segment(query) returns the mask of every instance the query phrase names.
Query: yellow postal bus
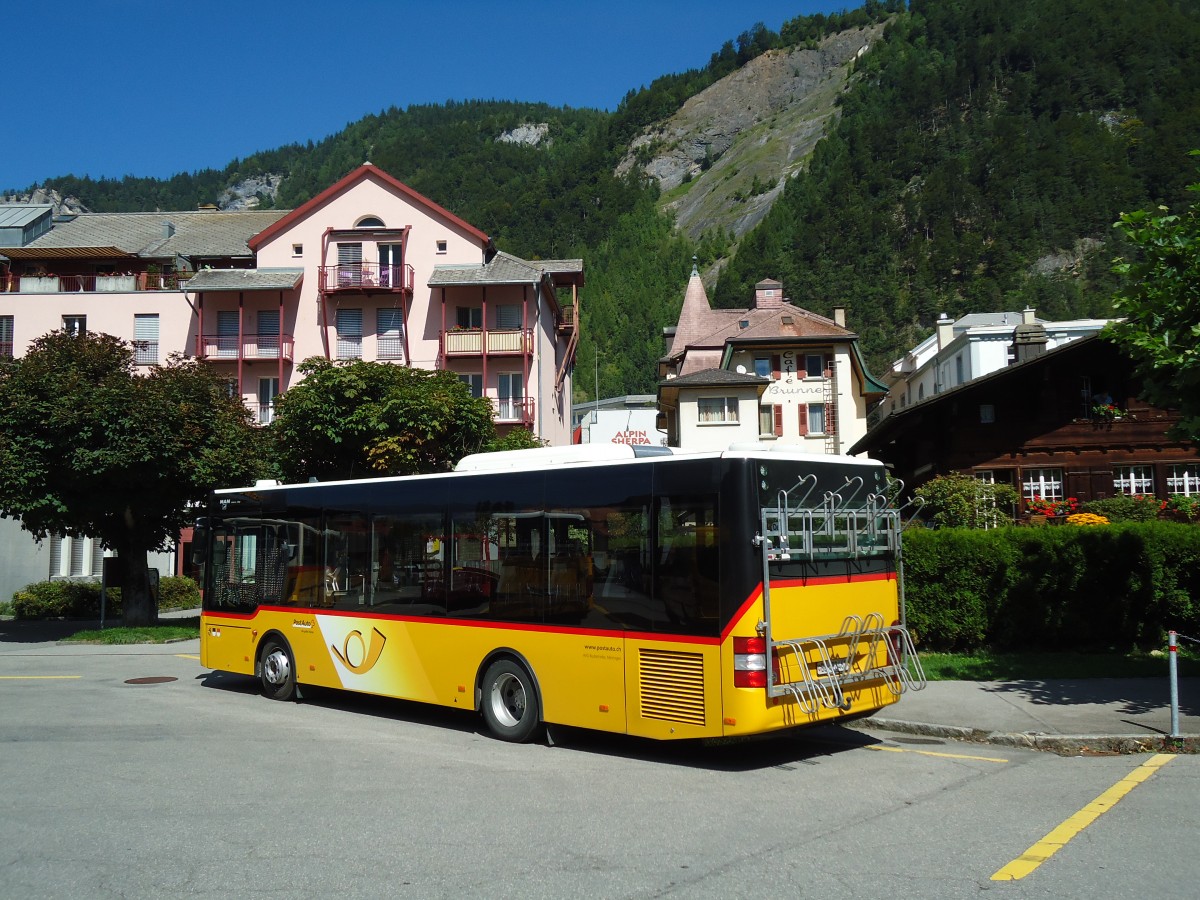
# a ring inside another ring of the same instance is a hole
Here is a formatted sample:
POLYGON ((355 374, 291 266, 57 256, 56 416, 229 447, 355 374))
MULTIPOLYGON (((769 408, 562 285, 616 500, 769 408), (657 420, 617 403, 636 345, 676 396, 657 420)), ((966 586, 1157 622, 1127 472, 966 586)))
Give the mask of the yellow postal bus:
POLYGON ((513 451, 467 457, 453 473, 330 483, 275 485, 214 492, 194 542, 204 566, 201 661, 208 668, 257 676, 267 697, 291 700, 311 684, 479 711, 490 733, 503 740, 528 741, 550 723, 663 739, 743 736, 870 715, 924 682, 904 623, 900 570, 900 523, 881 464, 844 457, 812 456, 756 444, 706 454, 617 445, 513 451))

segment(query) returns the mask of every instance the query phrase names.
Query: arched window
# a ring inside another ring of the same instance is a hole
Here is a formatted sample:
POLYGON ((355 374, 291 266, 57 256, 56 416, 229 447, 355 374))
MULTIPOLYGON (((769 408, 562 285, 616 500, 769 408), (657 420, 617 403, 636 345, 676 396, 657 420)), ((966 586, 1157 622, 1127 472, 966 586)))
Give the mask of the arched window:
POLYGON ((382 220, 375 216, 367 216, 362 219, 356 224, 355 228, 381 228, 385 226, 382 220))

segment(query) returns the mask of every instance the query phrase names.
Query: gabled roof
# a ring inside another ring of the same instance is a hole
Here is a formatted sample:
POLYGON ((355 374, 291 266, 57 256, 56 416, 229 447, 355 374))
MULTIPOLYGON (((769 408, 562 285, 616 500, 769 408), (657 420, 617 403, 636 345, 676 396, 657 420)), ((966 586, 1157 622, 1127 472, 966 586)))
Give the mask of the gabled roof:
POLYGON ((65 257, 134 257, 161 259, 177 256, 192 257, 251 257, 248 241, 259 231, 288 214, 283 210, 251 211, 176 211, 145 213, 84 213, 65 221, 56 222, 50 230, 21 248, 13 248, 10 257, 44 258, 65 257))
POLYGON ((378 179, 386 186, 426 209, 435 215, 446 219, 478 240, 482 246, 490 248, 492 244, 491 238, 481 231, 383 171, 368 162, 359 167, 252 238, 249 243, 250 249, 257 251, 263 244, 290 228, 293 224, 307 216, 336 196, 368 178, 378 179))

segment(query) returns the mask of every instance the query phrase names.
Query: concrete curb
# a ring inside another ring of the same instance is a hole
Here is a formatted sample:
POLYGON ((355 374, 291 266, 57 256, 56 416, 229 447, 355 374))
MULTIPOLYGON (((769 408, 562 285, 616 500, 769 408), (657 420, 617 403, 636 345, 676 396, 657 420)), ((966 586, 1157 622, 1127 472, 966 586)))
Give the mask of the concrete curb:
POLYGON ((1156 752, 1179 753, 1200 753, 1200 735, 1186 735, 1173 739, 1165 735, 1059 735, 1055 734, 992 732, 980 729, 911 722, 901 720, 873 717, 846 724, 851 728, 888 731, 979 743, 1048 751, 1067 756, 1081 755, 1087 753, 1115 753, 1126 754, 1156 752))

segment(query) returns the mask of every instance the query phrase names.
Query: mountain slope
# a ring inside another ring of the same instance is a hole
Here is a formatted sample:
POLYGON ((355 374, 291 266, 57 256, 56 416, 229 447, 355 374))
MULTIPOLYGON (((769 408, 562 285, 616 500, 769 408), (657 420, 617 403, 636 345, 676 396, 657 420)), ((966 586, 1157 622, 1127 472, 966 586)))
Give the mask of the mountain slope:
POLYGON ((818 46, 770 50, 686 101, 671 118, 646 128, 634 138, 616 170, 619 177, 634 171, 655 180, 663 194, 662 209, 675 217, 678 227, 695 240, 710 228, 739 237, 759 223, 790 178, 798 171, 837 114, 836 101, 845 87, 853 64, 883 32, 882 23, 868 28, 857 28, 827 36, 818 46))

